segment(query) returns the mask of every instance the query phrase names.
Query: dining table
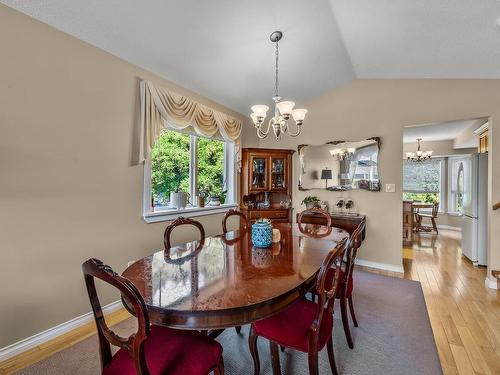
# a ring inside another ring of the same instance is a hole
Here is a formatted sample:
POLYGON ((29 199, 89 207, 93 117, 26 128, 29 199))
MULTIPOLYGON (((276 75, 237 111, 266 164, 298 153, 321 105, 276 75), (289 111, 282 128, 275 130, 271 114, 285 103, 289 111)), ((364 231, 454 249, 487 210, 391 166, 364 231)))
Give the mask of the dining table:
MULTIPOLYGON (((314 287, 317 274, 328 253, 335 250, 338 242, 349 236, 348 232, 340 228, 311 224, 296 224, 280 223, 272 226, 280 231, 280 240, 267 248, 253 247, 251 239, 251 229, 241 229, 179 245, 166 250, 162 249, 129 265, 122 274, 134 284, 144 299, 151 323, 168 327, 206 331, 211 333, 214 337, 228 327, 238 327, 277 313, 306 294, 314 287)), ((126 308, 133 313, 126 300, 122 299, 126 308)))

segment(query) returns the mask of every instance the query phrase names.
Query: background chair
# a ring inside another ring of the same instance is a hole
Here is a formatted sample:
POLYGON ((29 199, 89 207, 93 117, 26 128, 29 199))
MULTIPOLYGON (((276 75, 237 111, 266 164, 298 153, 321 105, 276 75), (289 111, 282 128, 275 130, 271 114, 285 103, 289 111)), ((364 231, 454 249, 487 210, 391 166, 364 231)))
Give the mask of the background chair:
POLYGON ((299 213, 297 220, 299 226, 299 230, 304 233, 311 236, 319 238, 328 236, 331 232, 332 228, 332 222, 330 214, 324 210, 318 207, 316 207, 309 209, 305 210, 299 213), (326 221, 325 225, 309 224, 304 224, 302 220, 303 216, 309 214, 321 215, 326 221), (319 230, 326 225, 327 230, 322 232, 319 230))
MULTIPOLYGON (((239 211, 233 209, 229 209, 231 210, 227 211, 223 218, 222 225, 223 235, 223 239, 225 239, 225 235, 226 235, 228 231, 227 228, 227 221, 229 217, 234 216, 239 216, 240 218, 240 225, 241 231, 240 236, 245 233, 248 229, 248 221, 245 215, 239 211)), ((226 240, 224 241, 228 244, 232 244, 238 241, 239 237, 237 238, 232 239, 234 240, 226 240)), ((235 329, 238 334, 241 332, 241 326, 236 326, 235 329)))
MULTIPOLYGON (((352 295, 354 282, 353 277, 354 266, 358 250, 362 242, 362 235, 365 228, 365 222, 360 223, 351 236, 351 246, 348 248, 342 261, 340 272, 340 285, 337 291, 336 298, 340 300, 340 307, 343 326, 345 335, 349 348, 353 349, 354 345, 350 331, 349 322, 347 311, 347 304, 355 327, 358 327, 358 323, 355 314, 352 295)), ((336 271, 335 269, 331 269, 327 272, 326 283, 327 287, 333 284, 336 271)))
POLYGON ((204 242, 205 238, 205 232, 203 227, 201 223, 195 220, 189 218, 179 217, 166 227, 164 234, 164 246, 166 251, 169 251, 171 248, 171 244, 170 237, 172 232, 176 227, 184 225, 193 225, 199 230, 200 234, 200 240, 196 250, 198 250, 203 247, 204 242))
POLYGON ((246 217, 242 212, 233 209, 229 209, 231 210, 227 211, 223 218, 222 225, 222 229, 224 234, 228 233, 227 226, 227 221, 229 217, 234 216, 239 216, 240 220, 240 227, 245 233, 248 229, 248 221, 246 217))
POLYGON ((308 353, 309 372, 314 375, 318 374, 318 353, 326 344, 332 373, 337 374, 332 341, 333 325, 333 308, 339 282, 340 270, 340 262, 346 250, 350 245, 350 239, 344 239, 328 254, 321 267, 316 281, 315 290, 319 297, 318 303, 302 298, 280 312, 268 318, 253 323, 250 330, 249 343, 250 349, 254 363, 254 373, 258 375, 260 371, 260 365, 257 347, 257 340, 259 336, 267 338, 270 343, 273 372, 276 375, 280 374, 280 366, 278 345, 308 353), (328 271, 335 263, 337 265, 331 288, 326 288, 326 276, 328 271))
POLYGON ((418 226, 417 230, 425 230, 429 231, 431 230, 422 225, 423 218, 429 218, 431 221, 433 230, 438 234, 438 231, 436 223, 439 207, 439 203, 437 202, 433 205, 431 213, 417 212, 417 220, 418 226))
POLYGON ((222 355, 222 347, 218 343, 196 331, 185 331, 156 326, 150 326, 149 318, 145 302, 136 287, 127 279, 120 276, 109 267, 97 259, 88 259, 82 266, 85 281, 97 328, 99 344, 101 367, 103 375, 127 375, 174 374, 185 375, 190 374, 205 375, 212 371, 217 375, 222 375, 224 371, 222 355), (121 295, 133 308, 134 314, 138 321, 138 328, 136 332, 127 338, 121 337, 109 329, 105 321, 96 290, 94 278, 98 278, 120 290, 121 295), (115 355, 112 355, 110 343, 120 348, 115 355))

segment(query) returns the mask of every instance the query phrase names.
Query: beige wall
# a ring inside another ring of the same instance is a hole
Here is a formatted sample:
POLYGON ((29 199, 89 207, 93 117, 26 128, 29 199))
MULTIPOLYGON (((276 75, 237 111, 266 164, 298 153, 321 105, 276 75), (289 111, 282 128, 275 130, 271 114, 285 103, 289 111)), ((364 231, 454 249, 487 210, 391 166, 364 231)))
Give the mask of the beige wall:
MULTIPOLYGON (((500 137, 495 136, 498 125, 496 119, 500 117, 500 80, 434 80, 358 80, 340 89, 330 92, 303 105, 309 110, 304 126, 303 134, 296 139, 286 138, 278 142, 271 138, 260 142, 261 147, 295 148, 299 143, 318 144, 335 140, 358 140, 375 136, 381 137, 380 172, 382 184, 396 183, 396 193, 357 191, 342 193, 315 190, 311 192, 300 192, 294 183, 294 207, 300 209, 300 203, 304 196, 312 193, 332 203, 342 195, 350 195, 358 206, 360 212, 367 214, 367 239, 360 252, 360 258, 370 261, 383 263, 395 266, 401 266, 401 220, 403 144, 402 139, 404 127, 410 125, 491 116, 491 138, 489 158, 491 174, 489 203, 500 201, 500 175, 492 172, 500 168, 500 137)), ((500 269, 500 232, 491 230, 491 239, 489 256, 494 269, 500 269)), ((490 211, 491 228, 500 228, 500 212, 490 211)), ((295 181, 298 174, 298 164, 295 156, 295 181)))
MULTIPOLYGON (((134 141, 137 137, 138 78, 147 78, 162 86, 188 95, 206 104, 241 118, 238 114, 89 45, 12 10, 0 4, 0 284, 0 348, 90 311, 80 268, 81 263, 90 257, 98 257, 121 272, 128 262, 162 248, 162 237, 165 223, 147 224, 142 220, 143 167, 130 165, 135 151, 134 141)), ((221 215, 200 218, 209 235, 220 232, 221 215)), ((255 136, 245 128, 244 139, 251 147, 257 144, 255 136)), ((103 304, 117 300, 117 296, 105 290, 103 304)), ((184 231, 176 236, 177 241, 191 239, 192 233, 184 231)))

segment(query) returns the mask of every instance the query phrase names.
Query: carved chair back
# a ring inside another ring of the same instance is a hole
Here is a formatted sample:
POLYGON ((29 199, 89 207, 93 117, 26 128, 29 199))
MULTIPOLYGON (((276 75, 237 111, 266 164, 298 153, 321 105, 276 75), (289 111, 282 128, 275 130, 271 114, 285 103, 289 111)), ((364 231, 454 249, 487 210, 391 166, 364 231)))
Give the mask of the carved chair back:
POLYGON ((305 210, 299 213, 297 220, 300 231, 318 238, 326 237, 326 236, 330 235, 332 228, 332 222, 330 214, 324 210, 317 207, 305 210), (327 230, 322 233, 316 233, 306 230, 303 225, 302 219, 304 215, 308 215, 310 214, 317 215, 321 215, 326 220, 326 224, 327 230))
POLYGON ((203 227, 201 223, 195 220, 189 218, 179 217, 166 227, 164 234, 164 241, 165 251, 168 252, 171 248, 171 244, 170 237, 173 230, 177 227, 184 225, 190 225, 195 226, 199 230, 200 234, 200 240, 197 247, 195 251, 199 250, 203 247, 205 238, 205 232, 203 227))
POLYGON ((233 209, 229 209, 231 210, 227 211, 223 218, 222 225, 222 229, 224 234, 228 233, 227 226, 227 221, 229 217, 234 216, 239 216, 240 218, 240 227, 246 232, 248 229, 248 221, 246 217, 242 212, 233 209))
POLYGON ((317 348, 317 344, 319 337, 321 324, 324 314, 333 314, 334 303, 340 283, 339 281, 340 277, 341 264, 345 254, 352 245, 350 238, 343 238, 328 255, 323 262, 317 277, 315 292, 319 297, 318 304, 318 310, 314 320, 309 330, 309 348, 317 348), (325 283, 328 270, 334 266, 335 271, 333 283, 331 285, 331 289, 327 290, 325 283))
POLYGON ((347 282, 352 275, 354 269, 355 261, 359 247, 361 246, 362 240, 363 232, 365 228, 365 221, 362 221, 356 228, 350 237, 351 241, 351 245, 346 252, 343 263, 344 269, 343 269, 345 280, 343 281, 347 282))
POLYGON ((133 359, 137 375, 150 375, 146 362, 144 351, 144 343, 150 332, 150 324, 147 309, 144 301, 141 295, 135 286, 127 279, 119 275, 115 272, 109 266, 104 264, 98 259, 92 258, 83 263, 82 268, 86 286, 96 323, 100 351, 101 369, 104 369, 110 362, 112 358, 111 348, 110 344, 124 349, 128 351, 133 359), (123 298, 126 299, 133 308, 136 317, 138 321, 138 331, 127 338, 121 337, 108 328, 106 323, 96 289, 94 277, 99 279, 113 286, 119 290, 123 298))

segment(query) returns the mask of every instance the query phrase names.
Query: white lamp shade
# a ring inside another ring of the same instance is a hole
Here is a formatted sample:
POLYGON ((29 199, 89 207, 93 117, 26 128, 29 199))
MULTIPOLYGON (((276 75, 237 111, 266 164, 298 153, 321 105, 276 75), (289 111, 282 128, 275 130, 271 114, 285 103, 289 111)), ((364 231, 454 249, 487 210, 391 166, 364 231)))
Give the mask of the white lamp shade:
POLYGON ((250 116, 252 120, 254 123, 255 125, 258 121, 257 117, 255 113, 251 113, 250 116))
POLYGON ((292 112, 295 103, 291 101, 281 101, 283 102, 278 102, 276 105, 280 113, 280 114, 285 116, 287 115, 289 116, 292 112))
POLYGON ((269 109, 269 107, 265 105, 255 105, 251 107, 251 109, 256 117, 260 117, 265 118, 269 109))
POLYGON ((293 119, 297 122, 298 121, 303 121, 308 111, 307 109, 294 109, 292 112, 293 119))

